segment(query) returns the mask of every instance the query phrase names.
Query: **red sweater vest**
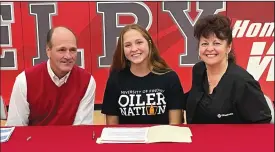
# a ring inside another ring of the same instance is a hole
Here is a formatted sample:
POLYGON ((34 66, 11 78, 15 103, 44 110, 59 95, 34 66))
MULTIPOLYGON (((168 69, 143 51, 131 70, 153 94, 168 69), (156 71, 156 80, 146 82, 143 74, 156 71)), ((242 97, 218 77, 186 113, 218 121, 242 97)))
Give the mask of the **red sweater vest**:
POLYGON ((72 125, 74 121, 75 117, 79 104, 86 92, 91 76, 90 74, 77 66, 74 66, 68 78, 66 83, 59 87, 55 85, 50 76, 47 70, 47 66, 46 62, 44 62, 26 70, 25 72, 27 83, 27 100, 29 104, 30 111, 29 120, 29 125, 72 125))

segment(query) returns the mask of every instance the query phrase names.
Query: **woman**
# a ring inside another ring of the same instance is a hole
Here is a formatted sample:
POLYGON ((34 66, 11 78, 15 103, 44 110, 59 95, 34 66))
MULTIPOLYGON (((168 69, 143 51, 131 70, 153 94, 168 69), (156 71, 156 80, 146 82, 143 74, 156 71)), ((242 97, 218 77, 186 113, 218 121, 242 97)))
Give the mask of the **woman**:
POLYGON ((124 124, 178 124, 182 123, 182 107, 183 103, 181 99, 183 91, 180 81, 176 73, 170 69, 164 60, 160 56, 157 48, 148 32, 143 28, 136 24, 124 26, 121 32, 113 58, 113 61, 110 70, 111 72, 107 84, 104 96, 102 108, 102 113, 106 115, 106 121, 107 125, 124 124))
POLYGON ((202 61, 194 65, 192 75, 192 87, 188 94, 185 106, 186 111, 187 123, 203 124, 222 123, 269 123, 271 119, 271 113, 259 84, 248 72, 236 64, 235 61, 234 51, 232 47, 232 36, 231 21, 226 16, 218 15, 210 15, 198 20, 194 28, 194 35, 199 42, 198 46, 199 48, 199 56, 202 61))

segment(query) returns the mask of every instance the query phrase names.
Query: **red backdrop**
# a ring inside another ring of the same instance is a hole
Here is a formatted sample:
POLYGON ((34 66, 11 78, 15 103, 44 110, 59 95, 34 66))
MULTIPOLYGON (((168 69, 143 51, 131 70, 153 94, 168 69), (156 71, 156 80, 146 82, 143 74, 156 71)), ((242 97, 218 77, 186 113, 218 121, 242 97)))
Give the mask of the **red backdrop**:
MULTIPOLYGON (((109 48, 112 47, 109 33, 106 34, 109 28, 119 27, 120 25, 132 23, 138 18, 138 23, 146 25, 151 25, 148 29, 159 48, 161 55, 178 74, 185 92, 190 89, 192 80, 191 71, 193 62, 187 63, 181 63, 179 56, 187 52, 187 56, 191 56, 190 52, 196 52, 196 49, 190 50, 186 49, 187 44, 197 46, 186 42, 191 39, 190 35, 184 38, 181 29, 186 32, 192 33, 192 26, 188 27, 191 22, 195 22, 197 17, 207 14, 211 14, 211 7, 219 5, 224 7, 214 13, 222 13, 232 18, 234 27, 242 26, 240 29, 235 31, 233 45, 234 45, 237 58, 237 63, 249 71, 260 83, 265 94, 274 101, 274 2, 227 2, 220 5, 223 2, 190 2, 190 6, 188 2, 162 2, 128 3, 117 3, 122 6, 93 2, 61 2, 53 3, 15 2, 13 3, 1 3, 1 10, 6 10, 1 15, 3 24, 1 24, 1 33, 4 26, 11 27, 9 36, 11 40, 10 45, 5 45, 4 40, 1 40, 1 95, 8 106, 9 99, 16 76, 26 68, 33 66, 33 58, 38 57, 38 45, 42 46, 44 43, 46 31, 48 25, 43 23, 50 19, 48 23, 51 26, 63 25, 72 29, 76 34, 79 40, 79 49, 84 50, 83 53, 84 68, 93 74, 97 84, 96 97, 96 104, 101 104, 108 75, 108 64, 112 54, 107 53, 109 61, 101 61, 102 65, 99 65, 99 57, 104 55, 104 42, 109 48), (13 69, 4 63, 10 63, 12 58, 9 59, 5 51, 15 49, 15 60, 17 64, 13 69), (189 23, 182 21, 183 26, 180 29, 174 19, 179 23, 186 15, 181 11, 176 12, 177 7, 186 8, 187 17, 189 13, 189 23), (44 9, 44 13, 48 11, 53 14, 41 14, 40 7, 44 9), (114 13, 115 9, 119 19, 114 19, 114 13), (169 8, 171 4, 172 6, 169 14, 169 8), (149 22, 146 20, 149 15, 149 22), (272 22, 272 26, 267 26, 272 22), (111 21, 117 21, 115 24, 111 21), (141 12, 134 12, 138 10, 141 12)), ((108 48, 108 52, 114 51, 108 48)), ((39 50, 43 53, 46 50, 39 50)), ((113 42, 117 39, 113 37, 113 42)), ((114 31, 114 35, 118 36, 114 31)))

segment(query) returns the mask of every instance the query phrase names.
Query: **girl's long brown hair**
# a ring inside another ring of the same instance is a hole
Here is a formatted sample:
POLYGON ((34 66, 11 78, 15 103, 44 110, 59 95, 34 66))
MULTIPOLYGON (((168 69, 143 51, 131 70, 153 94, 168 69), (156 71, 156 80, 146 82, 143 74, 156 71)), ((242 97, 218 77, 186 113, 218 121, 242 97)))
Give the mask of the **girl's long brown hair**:
POLYGON ((139 31, 147 41, 149 46, 149 64, 148 66, 150 70, 152 70, 153 73, 160 74, 166 73, 170 71, 171 71, 171 69, 165 61, 159 54, 159 52, 148 31, 146 30, 142 27, 137 24, 131 24, 124 27, 121 32, 118 40, 117 45, 113 58, 112 64, 110 68, 110 71, 118 71, 122 70, 128 66, 130 67, 130 65, 129 61, 127 61, 125 56, 124 54, 123 37, 126 32, 132 29, 135 30, 139 31))

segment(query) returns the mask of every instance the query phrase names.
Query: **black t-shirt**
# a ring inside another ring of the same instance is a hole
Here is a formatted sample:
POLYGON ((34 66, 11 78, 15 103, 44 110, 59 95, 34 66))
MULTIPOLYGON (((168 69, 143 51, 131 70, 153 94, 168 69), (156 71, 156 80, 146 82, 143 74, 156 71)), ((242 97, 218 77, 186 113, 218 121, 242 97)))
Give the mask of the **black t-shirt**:
POLYGON ((106 87, 103 102, 102 109, 102 113, 108 115, 112 115, 119 116, 119 124, 169 124, 169 119, 168 110, 173 109, 182 109, 183 103, 182 98, 183 90, 179 79, 176 73, 173 71, 160 75, 152 73, 152 72, 145 76, 141 77, 136 76, 131 72, 129 68, 125 68, 125 69, 119 72, 112 72, 109 77, 106 87))

